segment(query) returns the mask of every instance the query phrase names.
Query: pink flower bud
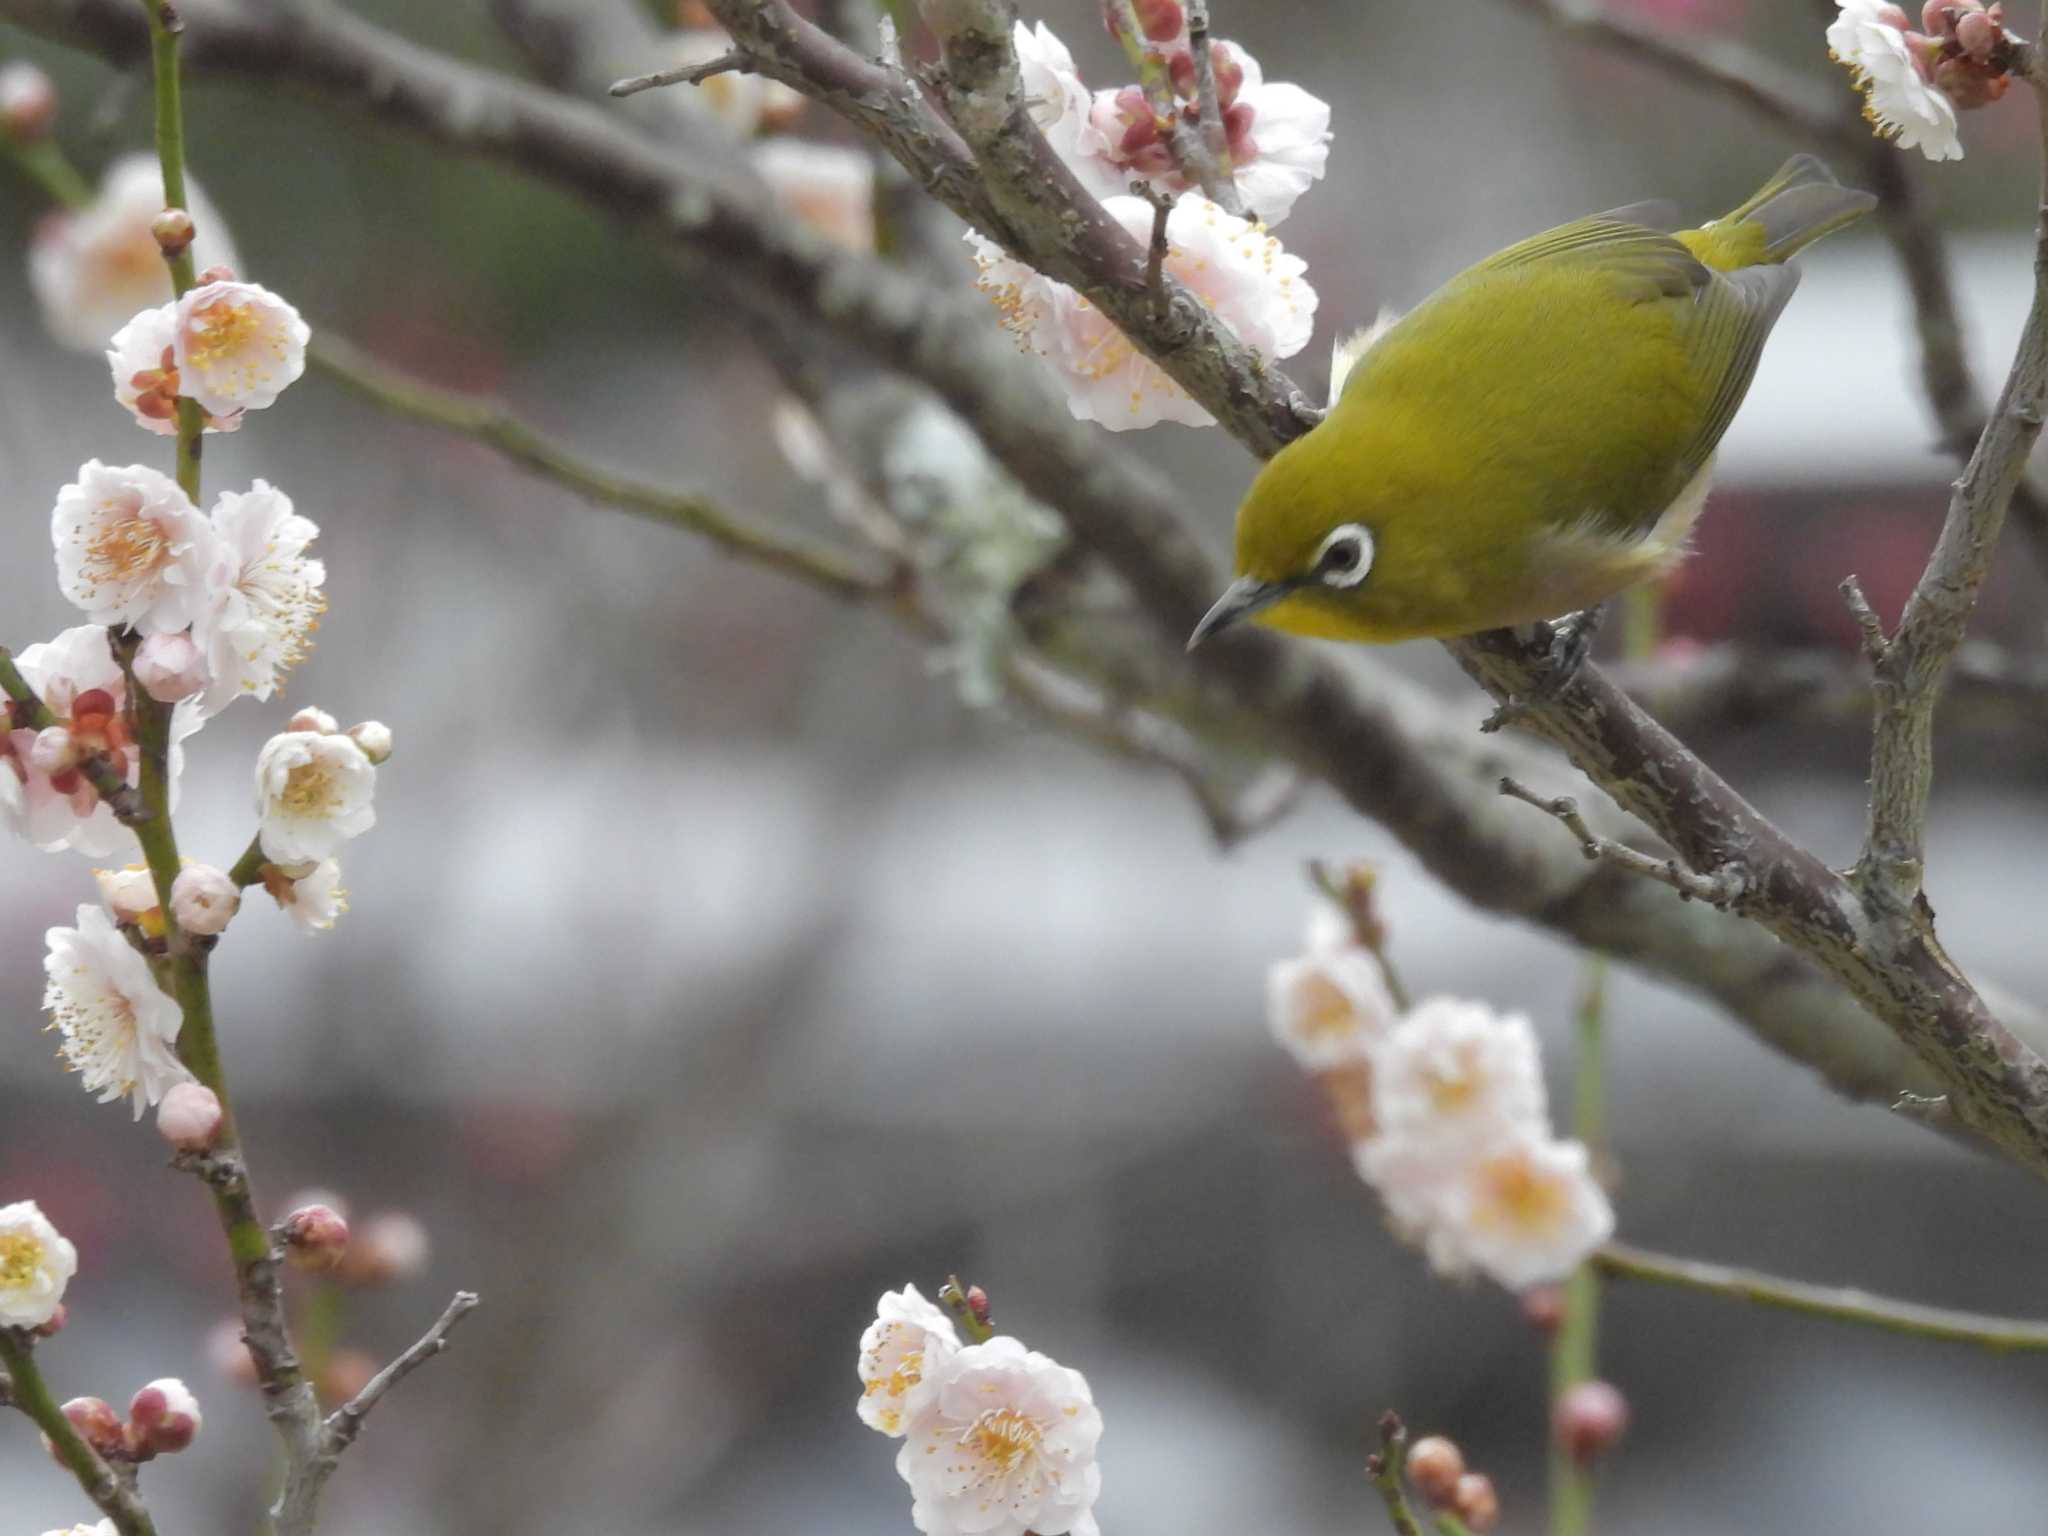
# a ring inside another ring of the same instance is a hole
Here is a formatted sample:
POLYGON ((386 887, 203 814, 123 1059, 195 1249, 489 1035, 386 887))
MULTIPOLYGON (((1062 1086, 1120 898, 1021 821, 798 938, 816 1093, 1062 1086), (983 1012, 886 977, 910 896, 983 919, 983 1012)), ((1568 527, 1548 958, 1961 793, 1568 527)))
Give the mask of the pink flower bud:
POLYGON ((1524 1318, 1537 1333, 1547 1339, 1554 1336, 1562 1323, 1565 1309, 1565 1298, 1561 1286, 1537 1286, 1521 1294, 1520 1303, 1524 1318))
POLYGON ((408 1212, 392 1211, 371 1216, 354 1231, 341 1264, 342 1278, 350 1284, 366 1287, 387 1284, 415 1276, 426 1268, 432 1243, 425 1225, 408 1212))
POLYGON ((1957 20, 1954 34, 1957 45, 1968 55, 1979 62, 1988 62, 2003 36, 2003 27, 1990 15, 1979 10, 1964 15, 1957 20))
POLYGON ((1228 144, 1234 160, 1241 163, 1249 161, 1257 155, 1257 147, 1251 135, 1256 110, 1247 102, 1239 101, 1224 109, 1222 115, 1228 144))
POLYGON ((179 256, 191 246, 195 233, 194 222, 189 212, 182 208, 166 208, 152 219, 151 232, 157 244, 166 256, 179 256))
POLYGON ((46 73, 27 61, 15 60, 0 66, 0 135, 20 145, 35 143, 47 137, 54 124, 58 107, 57 89, 46 73))
POLYGON ((237 1385, 254 1386, 258 1380, 256 1364, 243 1337, 242 1323, 236 1318, 225 1318, 218 1323, 208 1332, 206 1352, 215 1370, 225 1379, 237 1385))
POLYGON ((129 1406, 128 1441, 138 1460, 159 1454, 181 1452, 194 1441, 203 1423, 198 1401, 179 1378, 159 1378, 136 1392, 129 1406))
POLYGON ((221 282, 232 282, 237 280, 231 267, 224 265, 215 265, 198 272, 195 278, 195 287, 221 282))
POLYGON ((31 767, 44 775, 55 776, 73 767, 78 761, 80 754, 72 732, 63 726, 51 726, 38 732, 30 748, 29 759, 31 767))
POLYGON ((1090 124, 1109 140, 1113 155, 1126 159, 1157 142, 1159 137, 1157 123, 1140 87, 1131 84, 1116 91, 1097 92, 1090 113, 1090 124))
POLYGON ((1157 42, 1169 42, 1179 38, 1187 26, 1185 14, 1179 0, 1134 0, 1133 8, 1140 27, 1146 37, 1157 42))
POLYGON ((287 1262, 304 1271, 319 1272, 331 1269, 339 1263, 349 1243, 349 1228, 343 1217, 329 1205, 309 1205, 293 1211, 284 1221, 282 1232, 287 1262))
POLYGON ((85 1396, 72 1399, 64 1404, 61 1411, 86 1442, 103 1457, 123 1455, 125 1449, 121 1419, 107 1402, 96 1397, 85 1396))
POLYGON ((394 747, 393 732, 384 722, 372 720, 361 722, 349 728, 347 733, 373 764, 382 764, 390 757, 394 747))
POLYGON ((1984 65, 1965 54, 1939 61, 1933 72, 1933 84, 1960 110, 1976 110, 2000 99, 2010 86, 2010 75, 1984 65))
POLYGON ((175 879, 171 894, 172 915, 182 930, 202 936, 218 934, 225 929, 239 907, 240 891, 225 872, 213 866, 194 863, 183 868, 175 879))
POLYGON ((1211 43, 1212 68, 1217 88, 1219 106, 1226 109, 1234 103, 1243 85, 1245 72, 1233 51, 1223 43, 1211 43))
MULTIPOLYGON (((1921 13, 1921 27, 1927 34, 1938 37, 1946 34, 1952 21, 1953 0, 1926 0, 1921 13)), ((1902 11, 1898 23, 1902 28, 1907 24, 1902 11)), ((1890 20, 1889 16, 1884 16, 1884 20, 1890 20)))
POLYGON ((152 699, 162 703, 175 703, 199 691, 209 683, 210 675, 204 655, 188 632, 152 634, 144 639, 137 651, 133 664, 135 676, 152 699))
POLYGON ((39 1338, 50 1338, 61 1332, 68 1320, 68 1307, 60 1301, 50 1317, 31 1331, 39 1338))
POLYGON ((1468 1472, 1458 1479, 1452 1509, 1472 1531, 1482 1533, 1493 1529, 1499 1521, 1500 1509, 1498 1497, 1491 1479, 1483 1474, 1468 1472))
POLYGON ((326 735, 339 734, 339 726, 334 716, 315 707, 308 707, 295 713, 286 724, 287 732, 304 732, 326 735))
POLYGON ((1607 1381, 1595 1379, 1576 1382, 1559 1397, 1553 1412, 1553 1433, 1558 1444, 1580 1467, 1588 1467, 1614 1448, 1624 1436, 1630 1420, 1630 1407, 1620 1390, 1607 1381))
POLYGON ((1443 1436, 1429 1436, 1415 1442, 1407 1455, 1406 1472, 1415 1489, 1435 1509, 1448 1509, 1455 1503, 1458 1485, 1466 1472, 1466 1463, 1461 1450, 1455 1442, 1443 1436))
POLYGON ((990 1323, 991 1305, 987 1292, 978 1283, 967 1287, 964 1293, 964 1300, 969 1311, 978 1322, 985 1326, 990 1323))
POLYGON ((189 1080, 174 1084, 164 1094, 158 1109, 158 1130, 165 1140, 178 1149, 195 1152, 210 1149, 217 1139, 223 1122, 223 1108, 215 1092, 199 1082, 189 1080))

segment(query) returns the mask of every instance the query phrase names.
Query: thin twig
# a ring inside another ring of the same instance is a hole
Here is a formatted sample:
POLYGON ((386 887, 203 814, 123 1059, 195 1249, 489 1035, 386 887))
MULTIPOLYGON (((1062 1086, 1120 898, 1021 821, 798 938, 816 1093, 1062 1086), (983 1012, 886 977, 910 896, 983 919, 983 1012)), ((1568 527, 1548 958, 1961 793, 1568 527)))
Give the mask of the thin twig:
POLYGON ((1673 888, 1682 898, 1699 900, 1721 909, 1731 908, 1743 895, 1748 882, 1739 867, 1730 866, 1707 876, 1684 868, 1675 860, 1658 860, 1615 840, 1594 833, 1584 819, 1574 798, 1567 796, 1543 797, 1511 777, 1503 777, 1498 785, 1502 794, 1529 804, 1557 819, 1578 839, 1582 853, 1589 860, 1603 861, 1673 888))
POLYGON ((73 1474, 83 1492, 112 1523, 121 1536, 155 1536, 153 1521, 135 1489, 81 1437, 45 1384, 33 1356, 33 1337, 23 1331, 0 1328, 0 1382, 12 1383, 0 1402, 13 1406, 33 1421, 49 1440, 58 1460, 73 1474))
POLYGON ((1187 0, 1186 13, 1197 108, 1197 121, 1206 152, 1226 180, 1234 180, 1234 168, 1227 133, 1222 116, 1211 48, 1210 21, 1207 0, 1187 0))
POLYGON ((1856 1289, 1832 1287, 1785 1279, 1750 1270, 1667 1255, 1612 1241, 1595 1251, 1592 1261, 1602 1272, 1617 1278, 1675 1286, 1868 1327, 1941 1341, 1971 1344, 1996 1351, 2048 1351, 2048 1322, 1983 1315, 1895 1300, 1856 1289))
POLYGON ((1152 205, 1153 218, 1147 251, 1146 286, 1155 320, 1163 324, 1170 318, 1172 299, 1165 280, 1165 263, 1170 250, 1169 233, 1170 216, 1177 200, 1173 194, 1161 191, 1144 181, 1133 181, 1129 189, 1152 205))
MULTIPOLYGON (((1230 170, 1227 149, 1219 158, 1203 130, 1184 117, 1164 52, 1148 44, 1130 0, 1103 0, 1104 19, 1112 35, 1117 38, 1135 73, 1160 134, 1176 166, 1211 201, 1240 218, 1246 211, 1230 170)), ((1206 56, 1196 61, 1197 69, 1208 69, 1206 56)), ((1211 106, 1215 105, 1213 76, 1210 82, 1211 106)), ((1219 117, 1217 142, 1223 141, 1219 117)))
POLYGON ((697 85, 717 75, 730 72, 752 73, 752 62, 746 54, 734 50, 704 63, 681 66, 618 80, 609 87, 609 95, 616 98, 628 97, 647 90, 678 84, 697 85))
POLYGON ((1368 1456, 1366 1464, 1367 1475, 1385 1505, 1390 1520, 1398 1536, 1421 1536, 1421 1528, 1410 1504, 1402 1481, 1407 1449, 1407 1433, 1405 1425, 1398 1415, 1390 1410, 1380 1417, 1377 1427, 1382 1449, 1368 1456))
POLYGON ((321 1441, 322 1456, 330 1464, 355 1441, 368 1414, 396 1384, 449 1346, 449 1335, 481 1302, 474 1292, 458 1291, 439 1318, 420 1339, 375 1374, 351 1400, 335 1410, 324 1422, 321 1441))
MULTIPOLYGON (((2048 69, 2039 50, 2027 45, 2017 50, 2014 71, 2033 88, 2041 131, 2041 200, 2037 222, 2034 296, 2011 369, 1988 423, 1953 493, 1940 535, 1889 643, 1872 658, 1876 704, 1866 839, 1851 879, 1874 915, 1893 924, 1921 924, 1926 815, 1933 777, 1933 726, 1936 702, 1951 659, 1963 641, 1982 585, 1992 568, 2006 512, 2023 477, 2048 404, 2048 69)), ((1857 614, 1867 651, 1874 651, 1864 613, 1857 614)))
POLYGON ((1866 597, 1858 577, 1852 574, 1838 585, 1846 607, 1858 629, 1860 643, 1865 659, 1874 670, 1883 667, 1890 645, 1882 621, 1866 597))

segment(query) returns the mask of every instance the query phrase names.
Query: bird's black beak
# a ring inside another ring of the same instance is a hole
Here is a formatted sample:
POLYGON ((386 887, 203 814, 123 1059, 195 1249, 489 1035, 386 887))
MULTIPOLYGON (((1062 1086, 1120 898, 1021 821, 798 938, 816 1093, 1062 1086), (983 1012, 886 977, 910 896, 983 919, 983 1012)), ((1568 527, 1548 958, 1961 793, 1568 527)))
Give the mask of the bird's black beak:
POLYGON ((1187 641, 1186 649, 1191 651, 1209 636, 1283 599, 1294 589, 1293 583, 1264 581, 1250 577, 1242 577, 1232 582, 1198 623, 1187 641))

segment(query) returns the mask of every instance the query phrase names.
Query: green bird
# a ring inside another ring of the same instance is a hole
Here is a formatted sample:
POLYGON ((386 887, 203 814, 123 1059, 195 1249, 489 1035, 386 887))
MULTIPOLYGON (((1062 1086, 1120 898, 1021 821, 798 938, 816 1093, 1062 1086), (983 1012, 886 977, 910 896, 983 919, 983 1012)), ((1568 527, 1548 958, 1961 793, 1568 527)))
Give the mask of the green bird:
POLYGON ((1457 275, 1371 343, 1352 367, 1323 422, 1273 456, 1254 481, 1236 516, 1235 580, 1193 631, 1191 646, 1240 618, 1307 635, 1374 643, 1459 635, 1591 610, 1627 586, 1664 574, 1683 558, 1709 489, 1715 450, 1749 387, 1765 340, 1800 280, 1794 254, 1871 211, 1875 197, 1840 185, 1820 160, 1800 154, 1733 213, 1696 229, 1679 230, 1673 205, 1648 201, 1579 220, 1520 242, 1457 275))

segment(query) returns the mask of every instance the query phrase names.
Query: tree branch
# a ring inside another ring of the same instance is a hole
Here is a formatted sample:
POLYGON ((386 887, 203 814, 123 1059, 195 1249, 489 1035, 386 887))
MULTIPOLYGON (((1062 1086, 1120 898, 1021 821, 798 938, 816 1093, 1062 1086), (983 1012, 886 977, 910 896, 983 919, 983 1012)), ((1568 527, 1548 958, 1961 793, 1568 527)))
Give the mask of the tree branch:
MULTIPOLYGON (((1513 762, 1511 745, 1470 741, 1468 723, 1381 668, 1363 690, 1310 650, 1249 633, 1199 653, 1205 687, 1266 747, 1330 783, 1355 808, 1384 822, 1446 885, 1486 909, 1524 917, 1720 998, 1761 1035, 1850 1093, 1890 1104, 1901 1089, 1932 1096, 1958 1087, 1950 1055, 1995 1026, 1981 999, 1916 940, 1893 942, 1859 929, 1839 882, 1819 861, 1792 848, 1724 785, 1591 670, 1526 723, 1582 751, 1604 787, 1655 818, 1651 824, 1694 869, 1710 873, 1740 853, 1761 873, 1750 898, 1793 949, 1605 866, 1587 866, 1570 844, 1525 829, 1500 806, 1496 780, 1513 762), (1793 955, 1819 962, 1898 1033, 1890 1039, 1793 955), (1733 825, 1714 820, 1730 804, 1743 813, 1733 825)), ((188 69, 304 83, 441 143, 546 178, 720 266, 735 281, 930 385, 965 417, 1026 489, 1064 512, 1074 537, 1118 571, 1164 647, 1178 644, 1215 592, 1216 570, 1184 530, 1179 500, 1154 471, 1065 414, 1029 365, 985 318, 932 302, 929 285, 831 249, 752 197, 724 192, 723 169, 673 154, 595 109, 426 53, 333 8, 279 13, 186 0, 188 69)), ((905 81, 793 21, 782 7, 719 0, 766 72, 846 110, 945 195, 981 198, 964 142, 905 81), (762 40, 801 38, 797 54, 762 58, 762 40)), ((2043 1167, 2038 1059, 1999 1031, 1978 1055, 1988 1086, 1953 1094, 1961 1121, 1987 1128, 2029 1166, 2043 1167)), ((1176 374, 1245 442, 1270 449, 1300 396, 1268 366, 1235 390, 1227 363, 1182 361, 1176 374)), ((0 0, 0 16, 124 61, 134 58, 141 32, 125 0, 0 0)), ((1475 660, 1505 692, 1529 692, 1542 675, 1539 662, 1490 638, 1475 660)))
POLYGON ((1851 879, 1878 915, 1898 925, 1932 927, 1921 890, 1925 859, 1925 821, 1933 774, 1933 722, 1936 701, 1951 658, 1962 643, 1982 585, 1990 571, 2005 514, 2022 480, 2048 406, 2048 74, 2037 49, 2027 47, 2014 68, 2034 90, 2041 128, 2042 192, 2037 219, 2034 296, 2013 364, 1989 421, 1955 489, 1938 539, 1895 631, 1881 648, 1869 641, 1876 709, 1867 836, 1851 879))
POLYGON ((1858 1289, 1829 1287, 1782 1279, 1754 1271, 1665 1255, 1612 1241, 1595 1251, 1591 1261, 1605 1275, 1708 1292, 1728 1298, 1935 1340, 1973 1344, 1996 1351, 2048 1351, 2048 1322, 1981 1315, 1883 1298, 1858 1289))
POLYGON ((1670 887, 1684 899, 1703 901, 1712 906, 1727 909, 1737 907, 1744 890, 1744 872, 1738 867, 1725 868, 1710 876, 1696 874, 1670 859, 1658 860, 1618 841, 1595 834, 1581 815, 1577 802, 1569 797, 1542 797, 1510 776, 1500 779, 1501 794, 1525 802, 1560 821, 1578 840, 1582 852, 1588 860, 1609 862, 1619 868, 1670 887))
POLYGON ((480 1304, 478 1295, 460 1290, 428 1332, 372 1377, 351 1400, 334 1411, 324 1422, 321 1439, 321 1461, 325 1468, 324 1476, 331 1473, 341 1454, 354 1442, 368 1414, 396 1384, 449 1346, 451 1332, 480 1304))

